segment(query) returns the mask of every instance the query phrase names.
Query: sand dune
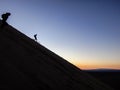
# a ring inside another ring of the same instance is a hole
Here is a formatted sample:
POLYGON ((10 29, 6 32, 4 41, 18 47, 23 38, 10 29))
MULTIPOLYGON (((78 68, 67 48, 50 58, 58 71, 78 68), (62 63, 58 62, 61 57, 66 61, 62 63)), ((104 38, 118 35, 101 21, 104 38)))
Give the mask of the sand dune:
MULTIPOLYGON (((0 75, 0 89, 7 89, 7 90, 11 89, 22 90, 20 89, 40 90, 114 90, 109 87, 101 82, 97 80, 78 68, 61 57, 57 55, 53 52, 46 48, 27 36, 9 25, 8 25, 3 28, 0 28, 0 75)), ((0 23, 1 25, 1 20, 0 23)))

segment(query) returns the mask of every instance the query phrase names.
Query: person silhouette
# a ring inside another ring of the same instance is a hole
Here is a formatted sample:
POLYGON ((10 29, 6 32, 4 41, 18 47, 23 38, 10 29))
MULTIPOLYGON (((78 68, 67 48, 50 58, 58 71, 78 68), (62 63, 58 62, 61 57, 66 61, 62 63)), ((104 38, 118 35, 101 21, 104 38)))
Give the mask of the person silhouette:
POLYGON ((37 34, 34 35, 35 41, 37 41, 37 34))
POLYGON ((3 26, 7 25, 7 22, 6 22, 8 18, 8 17, 12 14, 8 12, 6 13, 1 15, 2 20, 2 24, 1 27, 5 27, 3 26))

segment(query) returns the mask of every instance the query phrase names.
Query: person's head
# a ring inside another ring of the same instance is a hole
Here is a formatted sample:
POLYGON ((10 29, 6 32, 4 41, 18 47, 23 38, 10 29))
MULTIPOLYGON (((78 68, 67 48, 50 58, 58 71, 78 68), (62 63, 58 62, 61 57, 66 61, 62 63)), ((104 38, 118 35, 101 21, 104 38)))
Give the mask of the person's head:
POLYGON ((6 15, 9 16, 12 14, 8 12, 7 11, 6 15))
POLYGON ((9 16, 12 14, 8 12, 4 15, 9 16))

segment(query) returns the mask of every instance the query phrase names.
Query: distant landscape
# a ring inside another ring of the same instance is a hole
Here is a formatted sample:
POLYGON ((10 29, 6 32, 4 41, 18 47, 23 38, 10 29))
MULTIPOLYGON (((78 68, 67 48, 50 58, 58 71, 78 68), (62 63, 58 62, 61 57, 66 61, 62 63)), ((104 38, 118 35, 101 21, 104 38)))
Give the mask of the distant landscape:
POLYGON ((110 86, 116 90, 120 90, 119 81, 120 83, 120 70, 118 69, 93 69, 89 70, 83 70, 88 73, 99 80, 106 84, 110 86))

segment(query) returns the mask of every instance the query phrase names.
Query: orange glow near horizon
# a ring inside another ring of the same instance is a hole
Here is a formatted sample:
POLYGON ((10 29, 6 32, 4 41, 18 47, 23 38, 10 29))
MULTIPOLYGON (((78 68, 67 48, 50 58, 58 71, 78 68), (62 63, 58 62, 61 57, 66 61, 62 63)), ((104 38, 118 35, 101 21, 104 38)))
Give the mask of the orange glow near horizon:
POLYGON ((77 62, 72 62, 72 64, 73 64, 79 68, 84 70, 95 69, 103 68, 108 69, 120 69, 120 65, 115 64, 111 65, 106 64, 108 65, 104 64, 105 65, 99 64, 81 64, 77 62))

